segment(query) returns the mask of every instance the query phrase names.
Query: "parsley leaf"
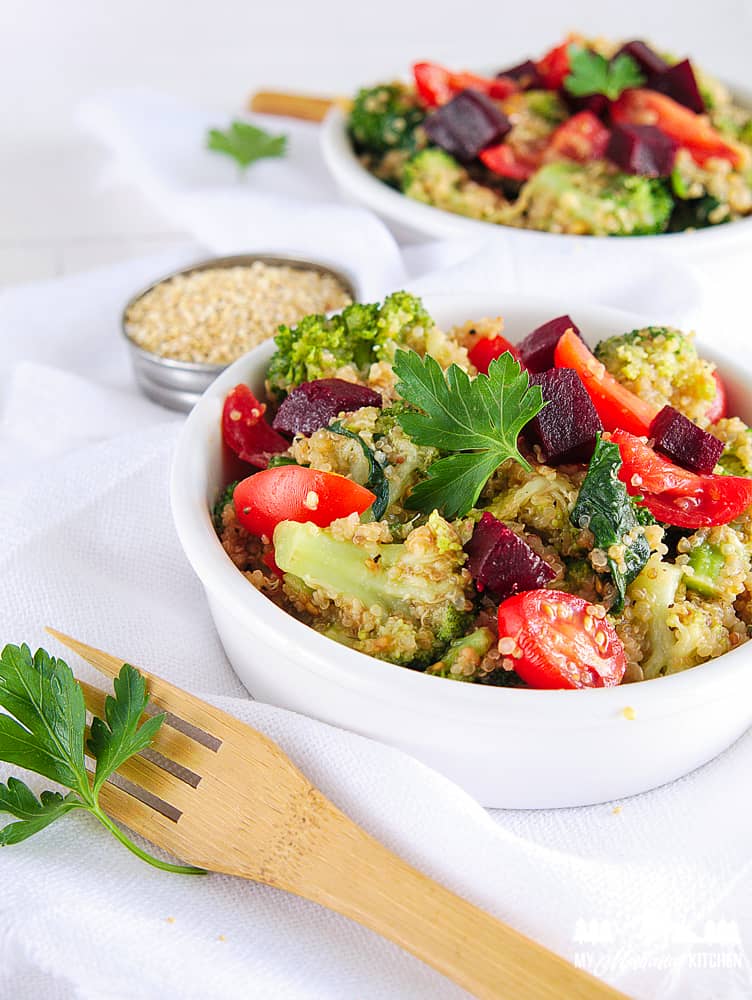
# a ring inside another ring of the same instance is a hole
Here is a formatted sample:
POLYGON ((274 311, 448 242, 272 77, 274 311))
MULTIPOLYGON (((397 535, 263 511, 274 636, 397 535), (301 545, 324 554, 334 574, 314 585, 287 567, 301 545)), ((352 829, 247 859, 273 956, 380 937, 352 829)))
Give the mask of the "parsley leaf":
POLYGON ((125 663, 114 683, 115 696, 106 698, 106 721, 93 717, 90 741, 85 749, 86 711, 83 692, 67 664, 40 649, 32 656, 29 646, 6 645, 0 656, 0 705, 8 714, 0 714, 0 761, 15 764, 52 780, 72 790, 64 796, 56 791, 43 791, 39 798, 21 780, 10 776, 6 785, 0 784, 0 812, 7 812, 18 820, 0 829, 0 847, 17 843, 40 831, 72 809, 87 809, 131 851, 155 867, 170 871, 197 874, 204 870, 166 863, 144 852, 105 814, 99 803, 99 792, 105 780, 130 757, 148 747, 163 721, 164 714, 140 722, 148 701, 144 679, 137 670, 125 663), (87 749, 96 762, 94 779, 90 783, 85 757, 87 749))
POLYGON ((0 812, 6 812, 18 818, 19 822, 11 823, 0 830, 0 846, 6 846, 21 842, 41 830, 72 809, 81 808, 80 801, 73 792, 69 793, 65 797, 58 792, 44 791, 39 798, 19 779, 10 776, 7 785, 0 784, 0 812))
POLYGON ((570 72, 564 81, 564 88, 573 96, 587 96, 595 94, 603 94, 610 100, 616 100, 624 90, 640 86, 645 83, 645 77, 636 61, 625 52, 610 61, 598 53, 575 44, 570 44, 567 49, 569 58, 570 72))
POLYGON ((623 546, 623 555, 619 561, 607 556, 609 567, 617 594, 610 610, 614 614, 621 611, 628 584, 632 582, 646 564, 650 554, 650 548, 641 525, 645 523, 633 498, 629 496, 624 485, 618 477, 622 462, 618 446, 612 442, 605 441, 599 434, 594 452, 571 515, 571 521, 577 528, 588 527, 593 534, 596 546, 607 551, 614 545, 623 546))
POLYGON ((408 507, 426 512, 437 509, 450 518, 466 514, 476 503, 485 483, 501 463, 511 458, 529 470, 529 465, 518 450, 517 439, 522 429, 544 407, 540 386, 530 386, 527 374, 508 352, 491 362, 487 375, 481 374, 472 379, 458 365, 453 365, 444 373, 435 359, 409 351, 397 351, 392 365, 398 378, 397 393, 422 412, 407 410, 397 415, 403 429, 417 444, 432 446, 450 454, 429 466, 427 479, 417 484, 407 502, 408 507))
POLYGON ((247 122, 235 119, 226 130, 212 129, 207 134, 207 147, 211 150, 225 154, 235 159, 242 170, 257 160, 263 158, 284 156, 286 151, 287 135, 273 135, 247 122))

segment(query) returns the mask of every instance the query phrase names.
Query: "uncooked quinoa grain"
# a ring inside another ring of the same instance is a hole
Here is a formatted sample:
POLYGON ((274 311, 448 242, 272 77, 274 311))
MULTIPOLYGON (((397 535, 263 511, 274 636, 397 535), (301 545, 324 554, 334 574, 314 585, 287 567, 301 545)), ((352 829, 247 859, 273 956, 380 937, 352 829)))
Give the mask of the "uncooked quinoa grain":
POLYGON ((125 319, 125 333, 140 347, 165 358, 194 363, 228 364, 261 342, 275 335, 280 324, 294 324, 307 314, 328 312, 348 305, 352 301, 344 287, 333 275, 284 265, 272 265, 257 261, 251 264, 224 268, 212 268, 176 276, 160 283, 140 298, 128 309, 125 319))

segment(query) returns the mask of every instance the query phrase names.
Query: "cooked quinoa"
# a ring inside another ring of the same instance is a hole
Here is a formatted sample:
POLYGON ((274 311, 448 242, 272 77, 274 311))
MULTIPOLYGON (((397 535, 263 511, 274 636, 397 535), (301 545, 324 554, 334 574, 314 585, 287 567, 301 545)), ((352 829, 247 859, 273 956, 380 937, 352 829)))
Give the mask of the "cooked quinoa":
POLYGON ((211 268, 178 275, 159 283, 130 306, 125 317, 125 333, 142 349, 166 358, 187 362, 223 365, 230 363, 254 347, 275 335, 280 324, 294 324, 307 314, 330 312, 351 303, 350 295, 333 275, 308 269, 256 261, 251 264, 224 268, 211 268))

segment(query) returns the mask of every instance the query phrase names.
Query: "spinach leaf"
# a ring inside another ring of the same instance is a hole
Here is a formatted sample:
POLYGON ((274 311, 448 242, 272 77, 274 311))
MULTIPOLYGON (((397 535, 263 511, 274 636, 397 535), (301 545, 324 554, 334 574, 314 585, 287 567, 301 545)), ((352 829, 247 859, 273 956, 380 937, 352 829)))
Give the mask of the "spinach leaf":
POLYGON ((641 527, 645 520, 638 516, 636 507, 617 475, 622 463, 618 446, 614 443, 605 441, 598 435, 595 449, 571 516, 572 523, 578 528, 589 527, 594 536, 596 546, 607 551, 614 545, 624 545, 623 557, 619 561, 608 556, 608 564, 617 593, 610 611, 615 614, 622 610, 627 586, 639 573, 649 559, 650 549, 641 527))

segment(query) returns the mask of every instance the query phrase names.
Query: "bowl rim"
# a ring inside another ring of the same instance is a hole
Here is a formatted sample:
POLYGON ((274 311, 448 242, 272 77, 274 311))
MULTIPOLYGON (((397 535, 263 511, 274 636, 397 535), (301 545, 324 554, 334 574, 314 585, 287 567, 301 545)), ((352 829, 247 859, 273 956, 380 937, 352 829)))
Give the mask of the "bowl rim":
MULTIPOLYGON (((682 247, 703 250, 722 243, 727 245, 752 238, 752 216, 731 222, 692 231, 616 237, 556 233, 476 220, 410 199, 374 176, 360 164, 347 135, 345 113, 335 103, 324 118, 320 132, 320 147, 326 165, 337 184, 349 195, 394 224, 403 225, 435 238, 470 237, 487 239, 493 236, 516 234, 513 238, 531 241, 556 238, 559 247, 568 244, 601 246, 604 240, 616 241, 618 245, 635 243, 644 249, 646 245, 676 250, 678 239, 682 247)), ((728 83, 731 94, 743 104, 752 108, 752 90, 741 85, 728 83)))
POLYGON ((358 301, 358 290, 354 276, 341 269, 321 261, 294 254, 258 251, 258 252, 215 256, 204 258, 174 270, 151 281, 148 285, 131 295, 122 309, 120 325, 121 334, 132 351, 144 360, 178 371, 205 374, 209 376, 217 375, 234 362, 225 363, 191 362, 164 356, 140 346, 127 331, 127 314, 136 302, 157 287, 177 277, 207 270, 249 266, 258 261, 274 266, 287 266, 297 270, 306 270, 333 276, 349 295, 353 302, 358 301))
MULTIPOLYGON (((293 617, 254 588, 227 556, 214 530, 205 493, 200 486, 203 456, 222 446, 220 420, 225 394, 238 381, 257 380, 273 350, 271 341, 258 346, 228 367, 207 389, 184 423, 171 461, 170 502, 177 535, 187 557, 205 589, 211 604, 218 599, 225 610, 275 647, 305 654, 307 668, 351 689, 358 688, 373 702, 390 703, 398 693, 420 714, 426 712, 465 719, 469 708, 478 724, 496 725, 503 714, 505 724, 526 725, 543 720, 553 728, 566 728, 574 720, 585 726, 625 717, 624 708, 635 708, 641 718, 659 719, 682 710, 689 703, 708 703, 728 697, 727 684, 746 666, 744 644, 712 660, 676 674, 610 688, 567 690, 541 690, 456 683, 374 658, 334 642, 293 617), (564 713, 562 699, 568 699, 564 713)), ((634 323, 644 324, 644 316, 605 306, 574 303, 581 325, 610 323, 627 330, 634 323)), ((562 300, 523 296, 506 296, 503 312, 508 315, 525 309, 550 316, 562 313, 562 300)), ((442 308, 469 309, 480 299, 479 314, 484 308, 479 293, 441 294, 424 298, 429 313, 441 314, 442 308)), ((717 363, 722 372, 730 363, 701 342, 703 355, 717 363)), ((752 375, 741 375, 752 391, 752 375)))

